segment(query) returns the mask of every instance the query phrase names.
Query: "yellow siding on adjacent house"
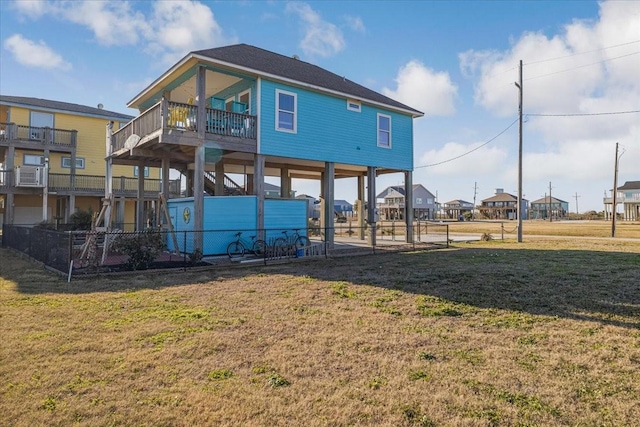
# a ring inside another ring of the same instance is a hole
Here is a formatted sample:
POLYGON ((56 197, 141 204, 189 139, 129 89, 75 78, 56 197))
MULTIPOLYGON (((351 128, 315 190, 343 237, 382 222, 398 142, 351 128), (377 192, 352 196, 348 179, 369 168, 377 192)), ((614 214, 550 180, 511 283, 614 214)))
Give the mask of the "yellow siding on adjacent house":
MULTIPOLYGON (((108 120, 100 118, 94 118, 59 112, 54 114, 54 129, 77 130, 77 143, 76 156, 85 159, 85 168, 76 170, 77 175, 93 175, 104 176, 106 172, 105 156, 106 150, 106 127, 108 120)), ((30 124, 30 109, 11 106, 10 113, 11 122, 26 126, 30 124)), ((70 173, 70 168, 62 168, 62 157, 70 157, 69 153, 50 153, 49 159, 50 171, 54 173, 70 173)), ((134 177, 134 166, 114 165, 112 173, 116 176, 134 177)), ((16 167, 22 165, 24 154, 42 155, 43 150, 37 151, 16 150, 15 163, 16 167)), ((161 174, 159 168, 150 168, 148 178, 159 179, 161 174)), ((120 122, 114 121, 114 130, 119 128, 120 122)), ((36 109, 32 111, 40 111, 36 109)))

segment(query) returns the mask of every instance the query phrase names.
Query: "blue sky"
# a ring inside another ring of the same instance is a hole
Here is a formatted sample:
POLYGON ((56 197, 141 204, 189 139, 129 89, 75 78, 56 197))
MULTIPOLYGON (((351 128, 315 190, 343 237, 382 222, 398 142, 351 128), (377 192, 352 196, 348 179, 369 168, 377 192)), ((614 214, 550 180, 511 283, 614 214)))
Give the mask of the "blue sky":
MULTIPOLYGON (((189 51, 243 42, 286 55, 293 55, 351 79, 426 113, 414 122, 414 183, 422 183, 443 202, 455 199, 473 200, 475 181, 478 187, 477 201, 492 196, 496 187, 515 194, 517 187, 517 124, 483 147, 479 147, 509 126, 517 116, 517 65, 521 58, 524 64, 524 161, 524 196, 531 201, 545 196, 551 181, 553 195, 570 203, 570 211, 576 211, 576 192, 580 211, 601 210, 604 191, 612 188, 615 142, 619 142, 625 151, 620 160, 619 182, 640 179, 640 113, 542 118, 533 114, 594 114, 640 110, 640 1, 393 1, 324 1, 296 2, 262 1, 177 2, 73 1, 0 1, 0 94, 30 96, 94 106, 101 102, 108 110, 134 114, 125 103, 189 51), (446 161, 476 148, 474 152, 452 161, 446 161)), ((337 187, 336 198, 352 201, 357 197, 355 183, 337 187)), ((294 180, 294 190, 318 196, 319 183, 294 180)), ((400 174, 378 178, 377 188, 403 183, 400 174)))

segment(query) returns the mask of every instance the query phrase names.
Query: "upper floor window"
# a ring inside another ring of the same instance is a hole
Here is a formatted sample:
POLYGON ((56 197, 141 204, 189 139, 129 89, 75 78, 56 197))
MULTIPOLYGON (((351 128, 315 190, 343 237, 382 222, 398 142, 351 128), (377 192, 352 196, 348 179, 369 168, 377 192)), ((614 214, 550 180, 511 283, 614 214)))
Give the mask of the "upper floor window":
POLYGON ((377 115, 378 126, 378 130, 377 145, 384 148, 391 148, 391 117, 387 115, 381 114, 377 115))
POLYGON ((423 199, 421 198, 416 198, 415 200, 415 204, 419 205, 423 203, 423 199))
POLYGON ((296 133, 297 129, 296 120, 297 122, 297 95, 294 93, 276 90, 276 130, 287 132, 296 133))
MULTIPOLYGON (((149 167, 145 166, 144 169, 144 175, 145 177, 149 177, 149 167)), ((137 177, 138 177, 138 166, 134 166, 134 176, 137 177)))
POLYGON ((23 165, 40 166, 44 165, 45 163, 44 156, 38 155, 28 154, 24 154, 23 159, 23 165))
MULTIPOLYGON (((61 167, 64 168, 71 168, 72 163, 71 161, 71 157, 62 157, 62 162, 61 167)), ((77 169, 84 169, 85 167, 85 158, 77 157, 75 160, 77 169)))

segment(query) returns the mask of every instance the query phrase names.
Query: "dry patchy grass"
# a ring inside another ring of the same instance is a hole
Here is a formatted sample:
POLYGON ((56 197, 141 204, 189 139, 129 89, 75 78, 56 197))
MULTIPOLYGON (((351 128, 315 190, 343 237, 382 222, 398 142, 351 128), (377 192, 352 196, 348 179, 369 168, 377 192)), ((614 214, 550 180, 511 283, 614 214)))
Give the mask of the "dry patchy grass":
POLYGON ((0 412, 6 425, 378 425, 399 426, 576 425, 633 425, 640 417, 640 243, 533 239, 523 244, 490 242, 461 245, 448 250, 307 261, 293 264, 184 273, 153 273, 78 280, 70 284, 0 249, 0 320, 3 329, 0 358, 0 412))
MULTIPOLYGON (((523 221, 523 234, 528 235, 570 236, 581 237, 611 237, 611 221, 551 221, 530 220, 528 221, 523 221)), ((471 222, 449 222, 451 232, 474 233, 491 233, 495 238, 499 238, 501 234, 501 223, 489 221, 475 221, 471 222)), ((616 237, 621 238, 640 238, 640 223, 636 222, 632 222, 618 221, 616 227, 616 237)), ((513 237, 517 231, 517 221, 506 221, 504 225, 505 237, 513 237)))

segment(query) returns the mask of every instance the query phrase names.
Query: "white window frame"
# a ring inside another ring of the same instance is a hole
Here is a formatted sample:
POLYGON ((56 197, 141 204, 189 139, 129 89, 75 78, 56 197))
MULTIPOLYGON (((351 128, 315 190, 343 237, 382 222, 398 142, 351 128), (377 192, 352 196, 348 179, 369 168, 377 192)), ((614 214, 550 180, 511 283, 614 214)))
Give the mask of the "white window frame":
POLYGON ((377 147, 391 149, 392 145, 392 120, 391 116, 386 114, 378 113, 377 116, 377 131, 376 135, 377 139, 377 147), (384 117, 389 120, 389 130, 384 130, 380 128, 380 119, 384 117), (380 132, 384 132, 388 133, 388 145, 381 143, 380 138, 380 132))
MULTIPOLYGON (((66 156, 61 158, 61 167, 64 168, 70 169, 71 167, 71 157, 66 156)), ((76 157, 76 169, 85 169, 85 158, 81 157, 76 157)))
MULTIPOLYGON (((150 170, 148 166, 145 166, 144 169, 144 178, 149 177, 150 173, 150 170)), ((133 169, 134 177, 138 177, 138 166, 133 166, 134 170, 133 169)))
POLYGON ((419 197, 415 198, 415 203, 416 205, 420 205, 423 204, 423 198, 419 197))
POLYGON ((292 92, 276 89, 276 93, 275 124, 275 130, 282 132, 293 133, 293 134, 297 133, 297 94, 292 92), (286 110, 282 111, 293 114, 292 125, 292 129, 285 128, 280 126, 279 117, 280 109, 279 102, 280 94, 291 96, 293 97, 293 112, 286 110))
POLYGON ((356 100, 351 99, 347 99, 346 103, 347 109, 347 110, 360 113, 361 111, 361 102, 356 100))
POLYGON ((27 153, 23 154, 23 165, 28 166, 44 166, 45 162, 45 160, 44 156, 35 154, 25 154, 27 153), (29 158, 35 159, 36 157, 40 159, 41 160, 37 163, 34 161, 27 161, 28 157, 29 158))

